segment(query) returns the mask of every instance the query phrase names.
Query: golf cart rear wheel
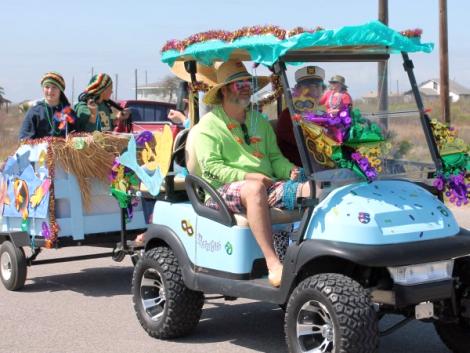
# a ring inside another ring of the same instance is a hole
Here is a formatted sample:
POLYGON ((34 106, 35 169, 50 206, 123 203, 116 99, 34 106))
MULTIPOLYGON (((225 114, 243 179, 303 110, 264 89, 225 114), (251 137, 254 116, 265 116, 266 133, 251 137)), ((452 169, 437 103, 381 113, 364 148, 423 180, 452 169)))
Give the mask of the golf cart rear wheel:
POLYGON ((376 315, 367 292, 355 281, 345 276, 338 274, 319 274, 306 279, 298 285, 291 295, 288 304, 285 319, 285 331, 287 344, 291 353, 311 352, 359 353, 373 353, 378 351, 378 327, 376 315))
POLYGON ((132 289, 134 308, 139 321, 143 328, 150 336, 161 339, 169 339, 184 336, 193 330, 197 325, 201 316, 204 297, 202 293, 190 290, 185 286, 177 259, 171 249, 164 247, 157 247, 146 252, 135 266, 132 281, 132 289))
POLYGON ((26 279, 27 271, 26 258, 23 249, 16 247, 11 241, 4 241, 0 248, 0 277, 2 282, 6 289, 13 291, 23 288, 26 279))

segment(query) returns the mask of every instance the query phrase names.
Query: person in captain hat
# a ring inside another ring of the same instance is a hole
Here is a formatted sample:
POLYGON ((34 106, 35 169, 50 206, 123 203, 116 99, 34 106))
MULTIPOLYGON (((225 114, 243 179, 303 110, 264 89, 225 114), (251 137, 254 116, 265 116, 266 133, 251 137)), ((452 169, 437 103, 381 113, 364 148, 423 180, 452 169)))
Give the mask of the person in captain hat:
MULTIPOLYGON (((300 182, 301 170, 284 157, 277 146, 275 134, 269 122, 257 111, 250 106, 252 93, 270 83, 268 77, 254 77, 248 73, 243 63, 239 61, 229 60, 218 67, 216 72, 217 82, 205 95, 204 102, 213 106, 212 111, 204 116, 196 126, 192 136, 199 170, 195 168, 191 172, 201 177, 216 189, 229 209, 235 213, 246 213, 253 234, 266 260, 270 283, 277 287, 281 282, 283 266, 273 245, 273 232, 270 219, 269 207, 293 208, 296 197, 310 195, 309 184, 300 182)), ((207 206, 217 208, 216 204, 210 198, 205 201, 207 206)))
MULTIPOLYGON (((318 102, 323 93, 325 86, 324 82, 325 70, 318 66, 306 66, 296 71, 295 76, 296 84, 293 90, 293 102, 295 110, 299 113, 309 111, 313 111, 319 104, 318 102)), ((279 117, 276 128, 277 142, 284 156, 297 166, 301 166, 301 161, 293 131, 293 126, 289 109, 285 108, 279 117)))

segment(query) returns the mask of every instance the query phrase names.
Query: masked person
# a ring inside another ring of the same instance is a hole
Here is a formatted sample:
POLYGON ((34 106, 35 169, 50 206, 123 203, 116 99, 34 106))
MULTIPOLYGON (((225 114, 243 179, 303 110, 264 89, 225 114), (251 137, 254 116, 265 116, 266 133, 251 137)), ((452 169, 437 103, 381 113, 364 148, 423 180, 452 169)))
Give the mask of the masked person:
POLYGON ((110 76, 104 73, 100 73, 93 76, 85 90, 78 97, 79 102, 75 105, 75 109, 78 119, 78 124, 80 131, 88 132, 99 131, 113 131, 115 125, 120 121, 128 119, 130 113, 127 109, 121 110, 115 116, 111 108, 112 105, 110 99, 113 91, 112 80, 110 76))
POLYGON ((66 132, 71 132, 74 128, 75 114, 71 108, 69 102, 64 93, 65 87, 65 82, 62 76, 55 72, 48 72, 41 78, 41 83, 44 99, 37 102, 27 111, 18 135, 20 140, 29 139, 36 139, 51 136, 65 136, 66 132))
MULTIPOLYGON (((318 109, 319 105, 319 100, 323 93, 325 85, 324 86, 325 71, 321 68, 317 66, 308 66, 300 69, 295 72, 295 76, 296 84, 293 91, 293 101, 296 112, 301 113, 318 109)), ((277 142, 284 156, 297 166, 301 166, 301 161, 293 130, 293 125, 289 109, 284 109, 279 117, 276 128, 277 142)))
MULTIPOLYGON (((276 142, 276 137, 270 123, 258 112, 250 107, 250 99, 255 89, 260 89, 270 82, 268 77, 252 77, 241 62, 230 60, 217 67, 217 84, 204 95, 204 103, 213 106, 212 111, 203 116, 193 137, 197 162, 200 168, 202 177, 217 190, 230 210, 235 213, 246 213, 253 234, 264 255, 269 272, 269 281, 274 286, 280 286, 283 267, 273 248, 273 235, 269 211, 270 207, 286 208, 287 196, 297 197, 310 195, 309 185, 297 182, 287 191, 286 181, 298 179, 300 169, 291 163, 282 155, 276 142)), ((209 198, 206 203, 210 207, 216 207, 209 198)))

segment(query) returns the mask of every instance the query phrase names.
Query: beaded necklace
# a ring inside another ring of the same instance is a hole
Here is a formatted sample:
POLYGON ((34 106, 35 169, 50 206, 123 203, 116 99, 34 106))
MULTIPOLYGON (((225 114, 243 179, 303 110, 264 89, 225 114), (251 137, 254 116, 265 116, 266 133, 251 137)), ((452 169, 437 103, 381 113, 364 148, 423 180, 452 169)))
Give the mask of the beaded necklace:
POLYGON ((58 134, 54 126, 53 120, 52 118, 54 114, 53 107, 51 107, 51 113, 49 113, 49 105, 44 99, 44 103, 46 115, 47 120, 50 126, 52 131, 52 135, 54 135, 58 134))
MULTIPOLYGON (((246 133, 243 131, 242 124, 238 123, 238 121, 235 121, 228 116, 221 106, 218 108, 221 110, 219 115, 225 123, 228 129, 232 134, 236 142, 243 146, 248 150, 250 146, 254 150, 250 153, 261 160, 265 155, 259 151, 259 144, 262 140, 261 137, 256 135, 256 131, 258 126, 258 117, 257 113, 253 119, 253 111, 250 111, 249 118, 249 130, 246 124, 246 119, 244 125, 245 125, 246 133), (249 139, 249 143, 247 143, 243 137, 239 135, 243 136, 247 135, 249 139)), ((248 111, 244 114, 248 115, 248 111)))

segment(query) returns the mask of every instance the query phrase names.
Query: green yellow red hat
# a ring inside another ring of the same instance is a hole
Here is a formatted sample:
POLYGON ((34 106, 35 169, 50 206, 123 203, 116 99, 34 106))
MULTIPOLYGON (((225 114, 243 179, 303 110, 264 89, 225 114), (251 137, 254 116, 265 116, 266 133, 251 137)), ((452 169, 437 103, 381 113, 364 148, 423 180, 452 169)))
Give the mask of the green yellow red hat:
POLYGON ((85 90, 86 93, 94 95, 99 95, 107 88, 112 84, 112 80, 110 76, 104 73, 100 73, 93 76, 85 90))
POLYGON ((41 80, 41 86, 43 86, 46 84, 51 84, 55 86, 62 92, 64 92, 65 88, 65 81, 61 75, 59 73, 55 72, 49 72, 45 74, 44 74, 41 80))

